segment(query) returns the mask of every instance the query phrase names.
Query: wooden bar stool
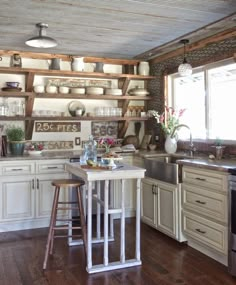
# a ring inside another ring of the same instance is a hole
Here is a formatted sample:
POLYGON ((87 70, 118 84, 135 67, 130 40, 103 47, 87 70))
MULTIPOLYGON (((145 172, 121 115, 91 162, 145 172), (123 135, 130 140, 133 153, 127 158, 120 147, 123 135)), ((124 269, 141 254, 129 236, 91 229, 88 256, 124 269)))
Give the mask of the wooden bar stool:
POLYGON ((84 180, 68 179, 64 179, 60 180, 56 180, 52 181, 52 185, 55 186, 55 190, 52 208, 49 230, 47 241, 44 261, 43 265, 43 269, 46 269, 49 254, 52 254, 53 248, 54 238, 63 237, 73 237, 76 235, 55 235, 55 231, 60 230, 67 230, 80 229, 82 234, 78 237, 82 237, 85 253, 87 256, 87 230, 85 218, 84 211, 82 203, 81 186, 85 184, 84 180), (58 211, 63 210, 72 210, 74 209, 78 209, 80 217, 80 226, 74 226, 72 223, 76 220, 72 218, 68 219, 57 219, 57 215, 58 211), (77 196, 77 202, 71 201, 63 202, 59 202, 59 196, 61 187, 64 187, 66 191, 70 187, 74 187, 77 191, 76 190, 77 196), (56 221, 64 221, 69 223, 65 225, 56 226, 56 221), (60 207, 59 205, 64 205, 60 207), (75 207, 72 206, 75 205, 75 207))

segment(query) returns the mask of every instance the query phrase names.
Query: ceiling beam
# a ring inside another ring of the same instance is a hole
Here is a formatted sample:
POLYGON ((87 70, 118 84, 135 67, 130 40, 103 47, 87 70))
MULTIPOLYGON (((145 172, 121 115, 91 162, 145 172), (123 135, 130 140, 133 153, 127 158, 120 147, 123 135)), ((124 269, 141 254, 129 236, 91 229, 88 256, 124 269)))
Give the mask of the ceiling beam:
MULTIPOLYGON (((10 50, 0 50, 0 56, 11 56, 14 54, 18 54, 22 57, 24 58, 39 59, 44 59, 46 60, 54 58, 59 58, 63 61, 71 61, 72 56, 73 57, 81 57, 78 55, 67 55, 63 54, 45 53, 38 53, 22 51, 10 50)), ((136 59, 116 59, 108 58, 102 57, 104 58, 94 57, 84 57, 84 62, 87 63, 91 63, 100 62, 108 64, 112 64, 121 65, 125 64, 132 65, 136 65, 138 64, 140 60, 136 59)))
MULTIPOLYGON (((186 46, 186 52, 190 52, 198 49, 206 47, 207 45, 215 43, 236 36, 236 29, 234 28, 230 28, 232 29, 229 29, 206 38, 195 42, 186 46)), ((182 47, 170 52, 154 58, 150 60, 151 65, 152 64, 161 62, 170 58, 172 58, 183 54, 183 47, 182 47)))

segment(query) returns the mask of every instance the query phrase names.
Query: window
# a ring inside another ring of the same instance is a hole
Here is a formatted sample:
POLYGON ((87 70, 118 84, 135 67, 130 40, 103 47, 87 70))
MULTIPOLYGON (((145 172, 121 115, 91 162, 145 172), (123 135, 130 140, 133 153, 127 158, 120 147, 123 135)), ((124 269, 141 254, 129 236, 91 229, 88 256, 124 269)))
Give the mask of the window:
MULTIPOLYGON (((208 65, 203 67, 194 69, 193 74, 189 77, 181 77, 177 74, 168 76, 169 89, 170 91, 168 95, 170 104, 172 106, 176 109, 186 108, 186 111, 181 119, 181 123, 187 124, 191 128, 192 134, 194 139, 210 139, 214 140, 219 138, 225 141, 232 141, 236 140, 236 65, 233 60, 228 60, 217 63, 208 65)), ((186 139, 189 135, 186 129, 179 132, 179 139, 186 139)))

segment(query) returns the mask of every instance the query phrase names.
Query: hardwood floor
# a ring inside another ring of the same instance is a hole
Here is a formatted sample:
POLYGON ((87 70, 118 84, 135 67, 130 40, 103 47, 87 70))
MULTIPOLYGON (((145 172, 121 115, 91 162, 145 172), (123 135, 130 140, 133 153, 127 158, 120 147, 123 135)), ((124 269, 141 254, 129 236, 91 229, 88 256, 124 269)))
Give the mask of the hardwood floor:
MULTIPOLYGON (((44 273, 42 269, 46 242, 47 229, 42 229, 3 233, 0 234, 0 285, 90 285, 171 285, 175 284, 186 285, 236 285, 236 278, 231 277, 227 272, 227 268, 197 251, 189 247, 185 244, 181 244, 166 236, 146 225, 142 224, 141 228, 142 242, 141 250, 142 252, 142 266, 102 273, 88 275, 85 268, 85 258, 82 245, 68 248, 65 239, 59 239, 55 241, 55 248, 53 257, 49 259, 48 268, 44 273)), ((134 255, 134 236, 135 228, 133 219, 127 219, 126 226, 127 249, 126 254, 131 257, 134 255)), ((110 243, 109 248, 110 256, 110 260, 119 255, 119 238, 117 237, 115 242, 110 243)), ((96 261, 102 260, 102 246, 98 244, 94 246, 93 257, 96 261)), ((119 220, 115 221, 115 233, 119 233, 119 220)))

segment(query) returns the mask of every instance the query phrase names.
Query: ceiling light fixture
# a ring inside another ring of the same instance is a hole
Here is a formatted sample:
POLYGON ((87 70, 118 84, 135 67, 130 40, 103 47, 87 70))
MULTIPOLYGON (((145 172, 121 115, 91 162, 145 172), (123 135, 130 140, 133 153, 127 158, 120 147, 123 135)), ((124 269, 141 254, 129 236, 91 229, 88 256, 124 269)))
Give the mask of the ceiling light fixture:
POLYGON ((192 74, 192 66, 187 62, 186 55, 186 44, 190 43, 188 39, 183 39, 179 42, 184 45, 184 50, 183 63, 179 65, 178 70, 179 75, 182 76, 188 76, 192 74))
POLYGON ((38 23, 37 22, 36 27, 39 28, 39 36, 33 37, 29 39, 25 42, 25 44, 32 47, 41 48, 49 48, 57 46, 57 43, 55 39, 46 36, 46 29, 48 28, 48 24, 42 23, 38 23))

